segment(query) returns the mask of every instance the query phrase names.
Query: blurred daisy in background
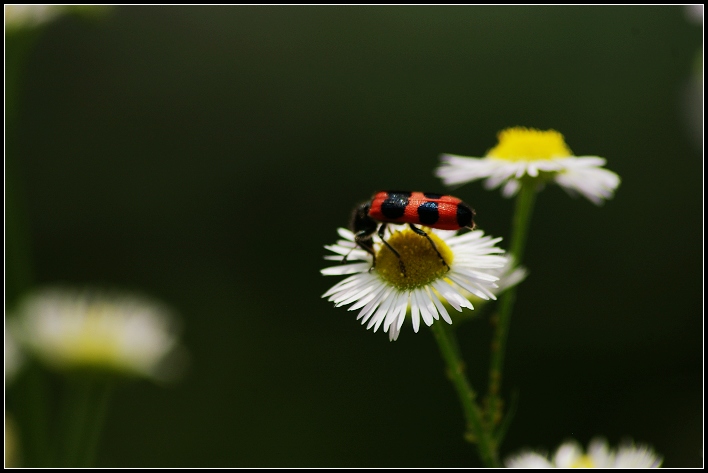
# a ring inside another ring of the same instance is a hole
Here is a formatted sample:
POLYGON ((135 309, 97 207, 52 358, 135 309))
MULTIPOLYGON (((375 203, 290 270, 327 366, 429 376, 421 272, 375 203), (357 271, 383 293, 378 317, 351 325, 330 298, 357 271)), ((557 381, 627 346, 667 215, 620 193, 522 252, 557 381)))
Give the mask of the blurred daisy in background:
POLYGON ((574 156, 564 141, 563 135, 553 129, 545 131, 521 127, 504 129, 498 135, 498 143, 483 157, 466 157, 448 154, 441 155, 441 164, 435 171, 436 176, 440 177, 446 185, 457 185, 477 180, 484 179, 484 185, 488 190, 502 186, 502 193, 506 198, 516 194, 520 188, 522 180, 530 180, 541 186, 547 182, 554 182, 559 185, 571 195, 581 194, 597 205, 612 197, 620 182, 619 176, 613 172, 603 168, 606 159, 595 156, 574 156))
POLYGON ((23 360, 21 352, 17 343, 8 330, 5 330, 5 350, 4 348, 5 358, 4 362, 5 368, 5 381, 6 385, 11 383, 22 364, 23 360))
POLYGON ((111 7, 107 5, 78 5, 33 4, 29 5, 4 5, 4 21, 6 32, 10 32, 25 29, 35 28, 47 23, 65 14, 76 14, 84 16, 96 16, 101 15, 110 10, 111 7))
POLYGON ((137 295, 108 293, 89 289, 83 290, 49 288, 34 292, 24 298, 8 323, 13 334, 26 350, 52 369, 61 370, 85 369, 151 378, 157 380, 168 380, 178 372, 182 352, 178 342, 177 320, 170 310, 160 303, 137 295))
MULTIPOLYGON (((491 292, 496 296, 498 296, 506 290, 516 285, 525 280, 528 274, 528 270, 523 266, 516 266, 512 257, 505 253, 507 260, 504 266, 489 271, 489 273, 499 278, 496 282, 497 287, 492 289, 491 292)), ((475 295, 470 293, 465 296, 475 303, 483 303, 487 301, 479 298, 475 295)))
MULTIPOLYGON (((501 256, 507 257, 507 261, 503 267, 487 270, 488 273, 499 278, 495 283, 497 287, 490 288, 490 292, 496 297, 499 297, 503 292, 525 280, 528 274, 528 270, 523 266, 516 266, 511 256, 506 253, 501 256)), ((478 309, 483 308, 490 299, 483 299, 467 291, 464 290, 460 292, 467 299, 478 309)), ((466 311, 452 314, 453 321, 471 319, 483 313, 485 313, 477 310, 473 312, 466 311)))
POLYGON ((436 247, 426 238, 401 225, 388 225, 385 240, 400 253, 400 259, 375 236, 374 248, 377 264, 372 268, 373 256, 356 245, 353 233, 345 228, 337 229, 341 239, 325 248, 336 254, 325 256, 326 260, 352 262, 322 269, 322 275, 351 275, 334 286, 322 296, 335 303, 337 307, 352 304, 347 310, 360 310, 356 319, 377 331, 382 325, 390 340, 396 340, 409 310, 414 331, 418 333, 421 318, 428 327, 441 317, 448 323, 453 323, 442 301, 459 311, 475 308, 464 295, 468 293, 485 300, 494 299, 499 277, 493 273, 508 261, 502 256, 503 250, 495 246, 502 238, 491 238, 478 230, 458 235, 456 231, 438 230, 423 227, 436 247))
MULTIPOLYGON (((686 130, 697 149, 703 150, 703 131, 704 127, 703 122, 703 106, 704 102, 703 97, 703 50, 702 43, 698 43, 694 54, 693 69, 684 81, 681 100, 682 113, 685 124, 686 130)), ((688 5, 684 7, 688 21, 702 27, 703 23, 704 5, 688 5)))
POLYGON ((67 9, 67 7, 62 5, 33 5, 4 5, 4 21, 6 29, 11 29, 37 26, 50 21, 67 9))
POLYGON ((587 453, 583 452, 582 447, 575 441, 567 441, 558 448, 552 458, 548 459, 547 455, 532 451, 523 452, 509 457, 505 460, 505 466, 509 468, 658 468, 664 459, 646 445, 636 445, 630 442, 623 444, 616 450, 610 449, 606 440, 597 437, 589 443, 587 453))

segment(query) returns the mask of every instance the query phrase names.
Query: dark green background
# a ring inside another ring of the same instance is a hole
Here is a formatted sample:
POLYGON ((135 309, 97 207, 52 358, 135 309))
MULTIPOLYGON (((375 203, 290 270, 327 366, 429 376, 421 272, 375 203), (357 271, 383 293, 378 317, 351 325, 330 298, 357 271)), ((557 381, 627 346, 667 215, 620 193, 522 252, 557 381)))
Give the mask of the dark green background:
MULTIPOLYGON (((139 290, 167 301, 181 313, 192 366, 180 385, 165 390, 145 382, 128 385, 115 394, 98 457, 98 466, 423 467, 479 466, 475 449, 464 441, 461 410, 430 332, 405 326, 396 344, 359 326, 354 314, 319 298, 338 278, 321 276, 323 245, 333 243, 354 205, 378 189, 445 190, 432 173, 442 152, 479 156, 494 145, 499 129, 519 125, 560 130, 576 155, 602 155, 623 180, 615 199, 600 208, 551 186, 538 196, 525 261, 531 275, 520 288, 510 334, 504 392, 520 391, 519 409, 502 450, 503 456, 525 446, 552 449, 569 437, 585 443, 599 433, 615 444, 627 437, 650 444, 665 457, 665 467, 702 465, 702 148, 693 140, 684 109, 702 38, 702 26, 687 21, 683 7, 272 7, 117 7, 100 20, 66 16, 47 26, 26 60, 17 115, 15 167, 9 167, 25 212, 34 282, 102 285, 139 290)), ((513 203, 473 182, 453 191, 476 208, 480 228, 508 239, 513 203)), ((473 384, 481 391, 485 384, 490 332, 487 314, 464 325, 458 331, 473 384)))

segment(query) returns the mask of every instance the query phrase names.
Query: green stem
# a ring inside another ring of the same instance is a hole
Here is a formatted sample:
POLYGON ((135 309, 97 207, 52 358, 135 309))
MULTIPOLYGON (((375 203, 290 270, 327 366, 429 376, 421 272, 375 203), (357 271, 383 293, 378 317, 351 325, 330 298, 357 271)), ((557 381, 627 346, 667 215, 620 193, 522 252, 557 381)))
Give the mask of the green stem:
MULTIPOLYGON (((494 425, 498 424, 501 420, 502 404, 500 396, 504 358, 509 330, 511 315, 515 300, 516 286, 512 286, 500 296, 500 307, 497 316, 494 336, 491 347, 491 356, 489 376, 489 393, 487 410, 488 420, 494 425)), ((526 244, 528 231, 536 195, 536 183, 532 181, 527 181, 522 183, 516 202, 510 246, 510 255, 513 259, 515 265, 521 264, 522 259, 526 244)))
POLYGON ((97 453, 100 436, 104 424, 113 387, 112 383, 106 381, 98 386, 95 407, 92 417, 89 421, 88 430, 88 437, 86 440, 86 445, 83 457, 78 464, 83 467, 92 467, 97 453))
POLYGON ((456 390, 462 406, 466 420, 468 437, 471 433, 477 444, 481 459, 486 467, 500 467, 493 440, 484 427, 481 410, 475 402, 476 393, 469 383, 465 375, 464 363, 459 355, 454 335, 442 321, 432 324, 432 330, 441 352, 443 358, 447 366, 448 375, 456 390))
POLYGON ((48 390, 46 374, 40 367, 30 360, 14 384, 12 395, 16 396, 14 406, 17 417, 20 440, 19 444, 21 449, 22 466, 34 468, 38 467, 43 468, 54 466, 50 451, 47 397, 48 390))
POLYGON ((25 200, 25 182, 21 167, 22 153, 19 137, 18 122, 25 62, 40 32, 32 28, 26 28, 6 34, 5 114, 6 132, 6 186, 5 191, 6 207, 6 303, 9 307, 16 302, 20 295, 32 286, 32 272, 29 225, 25 200))
POLYGON ((71 376, 66 379, 65 395, 63 405, 63 414, 59 432, 63 441, 60 454, 61 466, 70 468, 79 466, 78 460, 82 449, 83 440, 85 436, 86 425, 90 417, 90 408, 91 388, 88 381, 71 376))
POLYGON ((62 466, 71 467, 90 467, 94 459, 107 408, 111 387, 107 380, 101 379, 73 377, 67 379, 66 393, 61 434, 64 441, 61 454, 62 466))

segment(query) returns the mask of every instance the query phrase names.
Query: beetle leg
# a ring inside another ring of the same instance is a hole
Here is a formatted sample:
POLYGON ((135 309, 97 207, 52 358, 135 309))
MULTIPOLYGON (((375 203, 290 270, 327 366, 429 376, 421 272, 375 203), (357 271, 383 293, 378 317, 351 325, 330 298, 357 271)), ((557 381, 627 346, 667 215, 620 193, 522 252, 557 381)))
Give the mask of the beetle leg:
POLYGON ((423 236, 428 239, 433 248, 438 255, 442 263, 446 266, 449 271, 451 269, 450 268, 436 247, 435 243, 432 240, 426 232, 418 228, 414 225, 409 223, 409 227, 417 234, 423 236))
POLYGON ((386 223, 382 223, 378 231, 378 235, 387 248, 388 248, 395 254, 399 261, 399 266, 404 276, 406 276, 406 272, 405 265, 400 255, 384 238, 384 233, 387 225, 386 223))
MULTIPOLYGON (((376 262, 376 256, 375 252, 373 248, 373 242, 371 238, 373 232, 368 232, 367 230, 363 230, 355 233, 355 241, 356 245, 363 249, 373 256, 373 263, 369 271, 373 270, 375 266, 376 262)), ((354 247, 349 253, 342 258, 341 263, 345 263, 348 257, 354 249, 354 247)))

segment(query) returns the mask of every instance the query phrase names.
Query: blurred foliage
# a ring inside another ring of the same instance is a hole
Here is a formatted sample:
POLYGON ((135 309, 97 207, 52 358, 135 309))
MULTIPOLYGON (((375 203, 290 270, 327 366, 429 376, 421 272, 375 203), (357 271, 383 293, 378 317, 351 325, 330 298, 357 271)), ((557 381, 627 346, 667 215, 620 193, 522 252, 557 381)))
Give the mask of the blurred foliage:
MULTIPOLYGON (((432 172, 442 152, 478 157, 492 147, 498 130, 516 125, 559 129, 576 155, 601 155, 624 180, 614 200, 599 208, 550 186, 538 198, 524 262, 531 274, 520 286, 511 327, 504 393, 519 389, 519 407, 501 453, 506 454, 525 446, 550 449, 568 437, 584 443, 601 434, 614 444, 626 436, 652 445, 670 467, 702 465, 702 150, 695 147, 682 115, 681 98, 702 40, 702 25, 688 23, 681 7, 322 7, 232 7, 118 7, 94 22, 67 15, 47 25, 30 50, 20 80, 14 144, 8 146, 7 186, 20 183, 17 229, 8 227, 6 249, 24 242, 35 283, 100 284, 140 290, 167 301, 184 316, 184 340, 192 355, 192 370, 181 385, 165 391, 143 383, 127 386, 115 395, 98 458, 98 466, 135 467, 347 467, 446 467, 479 465, 473 448, 464 442, 462 414, 430 332, 405 326, 397 343, 363 329, 350 313, 319 298, 338 279, 321 277, 323 245, 336 241, 336 227, 346 225, 352 207, 380 189, 444 190, 432 172)), ((476 208, 478 225, 491 235, 508 237, 513 202, 474 183, 452 191, 476 208)), ((488 313, 461 326, 459 335, 473 384, 481 390, 485 384, 490 334, 488 313)), ((7 289, 20 276, 7 263, 7 289)))

